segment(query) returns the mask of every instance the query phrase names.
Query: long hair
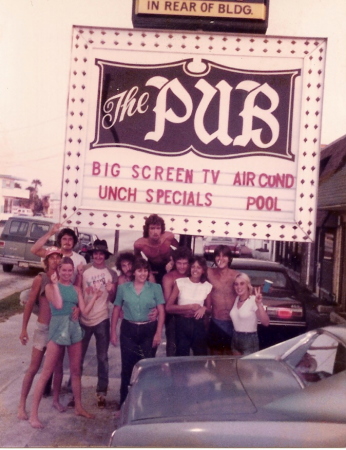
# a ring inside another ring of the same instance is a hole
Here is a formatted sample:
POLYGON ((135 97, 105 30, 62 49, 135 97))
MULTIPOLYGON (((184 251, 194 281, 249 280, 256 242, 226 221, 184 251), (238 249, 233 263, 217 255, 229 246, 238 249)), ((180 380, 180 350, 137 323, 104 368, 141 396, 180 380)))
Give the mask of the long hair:
POLYGON ((201 276, 200 282, 203 283, 206 281, 207 281, 207 262, 205 258, 201 256, 193 256, 189 261, 190 267, 189 272, 189 276, 191 276, 191 269, 192 265, 196 262, 202 267, 203 271, 202 275, 201 276))
POLYGON ((59 231, 57 238, 57 246, 60 247, 61 247, 61 240, 64 235, 67 235, 72 237, 74 241, 74 246, 77 244, 78 240, 78 238, 75 232, 70 228, 63 228, 63 229, 59 231))
POLYGON ((149 226, 152 225, 157 225, 161 226, 161 233, 163 234, 165 231, 165 223, 163 219, 159 216, 156 214, 151 214, 145 221, 145 223, 143 227, 143 236, 144 238, 148 238, 149 236, 149 226))
POLYGON ((214 251, 214 263, 216 259, 216 258, 222 254, 224 256, 228 257, 229 261, 228 262, 228 266, 230 269, 233 258, 231 250, 228 245, 220 245, 216 247, 214 251))

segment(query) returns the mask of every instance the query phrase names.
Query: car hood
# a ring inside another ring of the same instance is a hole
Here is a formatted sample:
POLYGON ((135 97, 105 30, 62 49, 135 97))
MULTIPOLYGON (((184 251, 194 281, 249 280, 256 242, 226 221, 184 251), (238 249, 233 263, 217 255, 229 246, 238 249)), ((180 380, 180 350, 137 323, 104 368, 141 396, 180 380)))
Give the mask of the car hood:
POLYGON ((257 413, 259 409, 281 397, 300 390, 300 386, 296 379, 286 365, 279 361, 271 360, 246 360, 230 357, 195 357, 191 358, 165 358, 143 361, 137 374, 132 381, 132 385, 125 407, 128 413, 123 415, 124 423, 163 422, 200 420, 205 421, 230 420, 245 420, 257 413))

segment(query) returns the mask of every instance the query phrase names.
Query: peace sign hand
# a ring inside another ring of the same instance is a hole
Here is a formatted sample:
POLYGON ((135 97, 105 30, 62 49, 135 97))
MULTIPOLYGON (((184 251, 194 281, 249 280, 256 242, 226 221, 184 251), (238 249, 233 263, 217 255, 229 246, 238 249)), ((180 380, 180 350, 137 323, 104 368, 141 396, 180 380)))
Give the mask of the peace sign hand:
POLYGON ((255 296, 255 300, 257 304, 261 304, 262 302, 262 297, 261 288, 259 285, 258 287, 254 287, 255 296))

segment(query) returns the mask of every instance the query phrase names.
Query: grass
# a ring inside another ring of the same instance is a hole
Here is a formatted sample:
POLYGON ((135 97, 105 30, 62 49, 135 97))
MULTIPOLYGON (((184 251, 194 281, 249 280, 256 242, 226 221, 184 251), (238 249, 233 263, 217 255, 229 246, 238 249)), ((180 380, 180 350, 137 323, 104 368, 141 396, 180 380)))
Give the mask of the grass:
POLYGON ((20 293, 18 292, 6 297, 0 301, 0 322, 4 322, 12 316, 16 314, 21 313, 23 312, 23 308, 20 304, 19 299, 20 293))

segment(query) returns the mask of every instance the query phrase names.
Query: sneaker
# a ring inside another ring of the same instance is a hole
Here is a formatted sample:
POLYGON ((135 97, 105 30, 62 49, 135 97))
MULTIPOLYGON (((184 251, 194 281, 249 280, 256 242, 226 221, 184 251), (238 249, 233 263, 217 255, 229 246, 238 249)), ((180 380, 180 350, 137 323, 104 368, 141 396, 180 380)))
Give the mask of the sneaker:
POLYGON ((102 409, 106 407, 106 400, 104 396, 98 394, 97 397, 97 404, 98 408, 102 409))

